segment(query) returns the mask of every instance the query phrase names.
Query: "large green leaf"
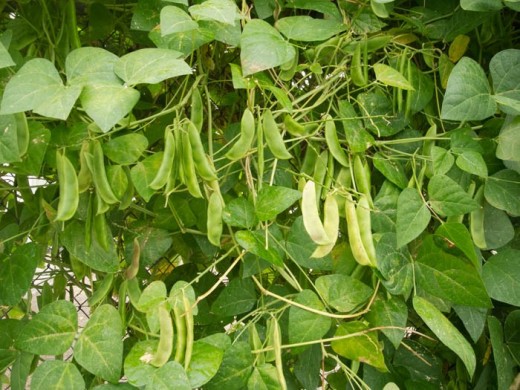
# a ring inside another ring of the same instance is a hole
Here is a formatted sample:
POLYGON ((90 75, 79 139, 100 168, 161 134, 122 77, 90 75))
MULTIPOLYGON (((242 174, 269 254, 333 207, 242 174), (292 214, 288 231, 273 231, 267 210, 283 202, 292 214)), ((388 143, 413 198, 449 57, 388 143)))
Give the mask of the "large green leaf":
POLYGON ((520 216, 520 174, 512 170, 504 169, 490 176, 486 181, 484 193, 487 202, 496 208, 505 211, 514 216, 520 216))
POLYGON ((208 20, 202 20, 198 22, 202 30, 214 32, 214 39, 227 45, 234 47, 238 47, 240 43, 241 29, 241 24, 237 21, 234 25, 230 24, 225 24, 221 22, 208 20))
POLYGON ((339 113, 344 130, 347 142, 352 152, 357 153, 362 153, 374 143, 374 138, 364 127, 362 122, 352 103, 346 100, 339 100, 338 105, 339 113))
POLYGON ((468 193, 464 191, 462 187, 452 179, 447 176, 441 175, 434 175, 428 184, 429 203, 434 210, 441 215, 446 216, 461 215, 472 211, 478 208, 478 204, 476 202, 468 193))
POLYGON ((46 116, 58 119, 66 119, 70 112, 81 91, 80 86, 75 86, 65 87, 61 78, 58 72, 54 66, 48 59, 38 58, 29 61, 11 78, 6 86, 2 100, 0 114, 6 114, 15 113, 24 111, 33 110, 37 113, 46 116))
POLYGON ((75 86, 64 87, 60 86, 59 89, 57 86, 55 93, 51 96, 43 103, 33 109, 34 112, 40 115, 52 118, 66 120, 81 92, 81 87, 75 86))
POLYGON ((445 346, 452 350, 463 362, 471 378, 475 372, 476 364, 476 360, 475 353, 471 345, 448 319, 432 304, 425 299, 418 296, 414 296, 413 301, 413 305, 416 312, 426 324, 445 346))
POLYGON ((473 11, 484 12, 497 11, 499 10, 504 6, 500 0, 461 0, 460 2, 461 8, 467 11, 473 11))
POLYGON ((276 22, 275 27, 286 37, 292 40, 308 42, 323 41, 328 39, 346 29, 345 25, 339 21, 331 19, 317 19, 310 16, 301 16, 292 16, 281 18, 276 22))
POLYGON ((16 162, 20 161, 20 154, 18 142, 17 129, 17 123, 14 115, 0 115, 0 127, 2 130, 2 137, 0 137, 0 164, 4 164, 9 163, 16 162))
POLYGON ((431 100, 434 94, 434 84, 431 77, 420 70, 418 68, 414 63, 409 63, 410 74, 407 79, 410 82, 414 89, 407 92, 407 102, 412 112, 418 112, 424 108, 431 100))
POLYGON ((491 343, 493 350, 493 356, 497 374, 497 379, 498 389, 509 389, 514 380, 515 374, 514 368, 515 364, 511 356, 504 343, 504 337, 502 325, 499 319, 493 316, 489 316, 487 321, 491 343))
POLYGON ((395 112, 392 101, 383 90, 383 88, 376 89, 358 94, 357 99, 363 115, 365 127, 367 129, 379 137, 385 137, 395 135, 404 129, 407 122, 403 112, 395 112))
POLYGON ((484 207, 484 232, 486 248, 484 249, 496 249, 504 246, 514 239, 515 235, 515 229, 511 220, 507 213, 492 206, 485 202, 484 207))
POLYGON ((32 376, 31 381, 31 389, 46 390, 85 390, 85 382, 78 368, 72 363, 66 362, 59 360, 47 360, 37 367, 32 376))
POLYGON ((482 272, 482 277, 490 297, 496 300, 520 307, 520 262, 518 261, 520 254, 519 250, 507 248, 501 251, 488 259, 488 261, 484 264, 482 272))
POLYGON ((178 7, 174 6, 166 6, 161 9, 160 16, 160 23, 161 33, 163 36, 169 34, 190 31, 198 28, 198 25, 185 11, 178 7))
POLYGON ((342 20, 341 15, 336 5, 336 4, 326 1, 304 0, 289 0, 285 3, 285 7, 290 8, 309 10, 317 11, 318 12, 340 21, 342 20))
POLYGON ((456 159, 456 165, 462 170, 475 175, 485 178, 488 174, 487 166, 482 154, 472 150, 464 150, 456 159))
POLYGON ((398 348, 394 355, 392 363, 396 369, 405 372, 406 377, 410 377, 411 381, 421 385, 426 389, 436 390, 442 387, 442 382, 444 377, 443 366, 443 361, 434 353, 438 350, 433 350, 424 345, 420 340, 416 341, 412 339, 402 340, 406 347, 398 348))
POLYGON ((243 75, 246 76, 290 62, 296 54, 294 47, 285 41, 276 29, 266 22, 258 19, 253 19, 246 24, 243 30, 240 41, 241 53, 241 62, 243 75))
POLYGON ((80 365, 93 374, 111 382, 115 382, 120 379, 123 359, 123 328, 120 316, 117 310, 111 305, 106 304, 98 307, 89 320, 86 326, 83 330, 74 348, 74 358, 80 365))
POLYGON ((109 159, 118 164, 125 165, 131 164, 136 162, 146 149, 148 146, 148 141, 146 137, 138 133, 132 133, 112 138, 102 146, 105 154, 109 159))
POLYGON ((158 29, 152 30, 149 35, 150 38, 158 48, 178 51, 182 53, 186 56, 190 55, 194 51, 203 45, 212 41, 215 39, 215 32, 214 30, 203 28, 200 24, 198 29, 191 30, 167 35, 163 37, 158 29))
POLYGON ((455 159, 451 152, 441 147, 437 146, 433 146, 431 151, 431 155, 433 162, 433 168, 434 174, 439 175, 443 175, 447 173, 452 167, 455 161, 455 159))
POLYGON ((10 349, 6 349, 0 348, 0 371, 4 372, 4 371, 16 362, 17 358, 19 358, 20 354, 18 351, 10 349))
POLYGON ((420 235, 428 225, 431 218, 431 214, 425 202, 416 189, 412 188, 405 188, 399 196, 397 206, 396 235, 398 247, 402 247, 420 235))
POLYGON ((179 58, 182 54, 173 50, 154 48, 145 48, 129 53, 122 57, 115 63, 114 68, 115 73, 129 85, 134 85, 144 83, 151 84, 158 83, 166 79, 176 77, 183 75, 191 74, 192 70, 186 62, 179 58))
POLYGON ((496 104, 491 95, 491 89, 486 77, 484 71, 478 63, 469 57, 463 57, 455 66, 450 75, 441 111, 441 118, 445 120, 465 121, 472 120, 481 120, 492 116, 496 110, 496 104))
POLYGON ((509 313, 504 323, 504 331, 505 341, 507 345, 509 351, 516 361, 520 361, 520 310, 515 310, 509 313))
POLYGON ((139 162, 131 168, 131 178, 136 190, 145 201, 149 201, 152 196, 157 192, 150 188, 149 185, 155 177, 160 167, 162 160, 163 152, 157 152, 147 157, 143 160, 139 162))
POLYGON ((496 155, 498 158, 503 160, 520 161, 520 137, 517 135, 520 134, 520 116, 514 116, 516 117, 509 116, 506 119, 498 137, 498 144, 496 150, 496 155))
POLYGON ((116 55, 104 49, 95 47, 83 47, 72 51, 67 56, 65 65, 67 78, 70 85, 78 85, 82 86, 86 84, 106 83, 118 85, 123 84, 114 72, 114 64, 120 59, 116 55))
MULTIPOLYGON (((520 88, 518 81, 520 78, 520 50, 516 49, 508 49, 499 52, 492 58, 489 65, 495 94, 495 97, 506 98, 512 100, 513 104, 518 105, 520 102, 520 88)), ((506 105, 500 104, 500 108, 505 112, 509 114, 514 114, 518 115, 520 111, 516 108, 513 109, 511 104, 506 105)))
POLYGON ((254 227, 258 223, 258 219, 255 214, 255 209, 253 203, 247 199, 243 197, 238 197, 240 198, 235 198, 226 203, 226 206, 223 213, 223 221, 229 225, 245 229, 254 227))
POLYGON ((68 224, 60 236, 61 242, 73 257, 77 259, 93 269, 104 272, 116 272, 119 268, 119 261, 110 231, 106 232, 107 236, 110 235, 108 239, 109 243, 109 247, 106 251, 98 242, 98 240, 92 240, 91 244, 88 248, 85 242, 85 225, 77 221, 73 221, 72 223, 68 224))
POLYGON ((0 68, 3 68, 13 66, 17 64, 13 61, 13 60, 6 47, 1 41, 0 44, 0 68))
POLYGON ((77 331, 78 321, 76 307, 69 301, 60 300, 48 304, 41 309, 22 329, 16 341, 16 346, 18 349, 40 355, 57 355, 65 353, 71 346, 77 331))
POLYGON ((362 282, 347 275, 335 274, 331 274, 318 277, 316 280, 316 288, 318 292, 328 305, 341 312, 350 312, 357 308, 369 299, 373 292, 372 288, 371 288, 362 282))
POLYGON ((140 95, 137 90, 122 85, 107 83, 97 83, 85 85, 80 97, 81 104, 87 113, 96 123, 103 132, 107 132, 129 113, 135 105, 139 99, 140 95))
POLYGON ((167 290, 166 286, 164 282, 160 280, 156 280, 151 282, 142 292, 137 303, 137 307, 139 311, 146 312, 151 311, 164 301, 167 297, 167 290))
POLYGON ((11 390, 21 390, 25 389, 27 384, 27 380, 31 372, 32 366, 34 359, 34 355, 30 353, 20 353, 11 368, 10 379, 11 390))
POLYGON ((168 361, 165 365, 154 371, 146 388, 157 390, 189 390, 192 388, 184 369, 180 364, 174 361, 168 361))
POLYGON ((385 178, 394 184, 401 189, 405 189, 408 184, 408 179, 405 174, 404 168, 400 161, 395 159, 392 159, 380 152, 374 153, 373 160, 372 160, 375 168, 385 176, 385 178))
MULTIPOLYGON (((157 262, 166 252, 172 245, 172 241, 171 233, 166 230, 156 228, 149 226, 144 226, 141 228, 137 228, 134 230, 140 249, 140 265, 146 267, 150 266, 157 262)), ((127 258, 131 258, 134 248, 134 244, 133 242, 126 246, 125 251, 127 258)))
POLYGON ((295 202, 301 198, 302 194, 298 191, 290 188, 278 186, 263 186, 258 195, 256 202, 256 215, 260 221, 266 221, 274 218, 289 207, 295 202))
POLYGON ((258 231, 252 232, 247 230, 243 230, 236 233, 235 237, 239 245, 245 249, 253 254, 258 256, 272 264, 278 266, 283 266, 283 261, 280 255, 271 245, 267 245, 265 233, 258 231))
POLYGON ((382 295, 378 295, 375 301, 374 301, 366 318, 372 326, 379 327, 401 327, 402 329, 381 329, 382 333, 389 339, 396 349, 398 348, 404 336, 404 327, 405 328, 408 316, 408 309, 403 299, 402 298, 390 295, 386 298, 382 295))
POLYGON ((439 226, 435 232, 436 235, 443 237, 448 240, 448 245, 457 247, 467 258, 471 260, 477 269, 480 267, 480 263, 476 253, 473 241, 470 233, 464 224, 453 222, 448 222, 439 226))
POLYGON ((187 373, 192 388, 198 388, 205 384, 213 378, 221 365, 224 356, 225 350, 211 342, 208 338, 202 338, 194 342, 191 361, 187 373))
MULTIPOLYGON (((329 331, 331 324, 331 319, 329 318, 295 306, 291 306, 289 310, 289 343, 297 343, 315 340, 318 340, 322 337, 329 331)), ((317 310, 324 311, 325 309, 322 302, 314 292, 310 290, 302 290, 296 297, 294 301, 309 308, 317 310)))
POLYGON ((203 386, 209 390, 226 389, 242 389, 246 388, 247 382, 251 373, 254 357, 252 353, 249 344, 243 341, 236 342, 225 351, 222 362, 216 374, 207 385, 203 386))
POLYGON ((12 306, 18 303, 19 301, 29 288, 38 263, 42 258, 42 249, 37 245, 33 243, 28 243, 19 247, 9 256, 5 256, 0 259, 0 305, 7 305, 12 306))
POLYGON ((414 283, 414 272, 410 254, 406 247, 397 248, 396 234, 392 233, 387 233, 382 235, 376 246, 376 251, 378 262, 377 266, 383 277, 382 283, 389 292, 396 295, 403 295, 407 297, 414 283))
POLYGON ((458 305, 482 307, 491 307, 491 303, 482 280, 475 267, 471 264, 463 259, 451 255, 440 250, 434 251, 428 249, 428 252, 418 258, 416 263, 416 279, 418 284, 426 291, 434 296, 444 299, 458 305))
POLYGON ((158 343, 158 339, 150 339, 148 340, 139 341, 133 345, 131 349, 126 356, 124 362, 124 374, 130 384, 137 386, 144 386, 148 384, 157 369, 153 366, 150 363, 157 349, 158 343))
POLYGON ((280 389, 280 383, 279 383, 276 369, 273 365, 269 364, 262 364, 254 367, 252 372, 248 380, 247 385, 247 390, 276 390, 280 389))
POLYGON ((316 389, 319 387, 320 377, 316 373, 320 370, 323 357, 322 349, 320 344, 314 344, 298 355, 298 359, 294 367, 294 374, 303 386, 303 388, 310 389, 316 389))
POLYGON ((199 4, 192 5, 188 10, 189 12, 195 20, 207 20, 220 22, 225 24, 234 25, 235 21, 238 17, 237 7, 235 2, 230 0, 207 0, 199 4))
POLYGON ((353 321, 340 324, 335 333, 334 337, 342 337, 352 335, 351 337, 338 339, 331 342, 331 346, 334 351, 345 358, 365 363, 375 367, 381 371, 388 371, 384 360, 382 344, 379 342, 377 332, 373 331, 369 331, 369 327, 364 323, 360 321, 353 321), (353 335, 360 332, 360 335, 353 335))
POLYGON ((452 307, 463 323, 472 340, 476 343, 480 338, 484 329, 486 321, 488 310, 487 308, 481 308, 465 306, 458 306, 456 305, 452 307))
POLYGON ((255 305, 257 299, 253 281, 249 278, 244 279, 232 279, 229 283, 218 296, 211 306, 211 311, 217 315, 222 316, 232 316, 250 311, 255 305))

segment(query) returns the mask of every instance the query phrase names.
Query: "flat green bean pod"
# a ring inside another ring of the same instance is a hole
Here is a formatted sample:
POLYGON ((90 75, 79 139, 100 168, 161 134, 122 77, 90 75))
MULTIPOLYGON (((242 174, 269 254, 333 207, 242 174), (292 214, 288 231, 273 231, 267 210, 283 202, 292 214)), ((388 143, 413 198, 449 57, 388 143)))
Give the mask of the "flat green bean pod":
POLYGON ((282 136, 280 132, 277 124, 273 117, 272 112, 268 109, 266 109, 263 114, 262 122, 263 124, 264 136, 268 146, 274 157, 278 159, 288 159, 292 158, 292 154, 288 151, 286 147, 282 136))
POLYGON ((217 180, 217 176, 214 168, 209 162, 203 147, 199 132, 197 130, 196 126, 191 121, 187 121, 186 130, 188 134, 195 166, 196 170, 201 178, 206 181, 217 180))
POLYGON ((354 181, 359 192, 367 196, 370 205, 372 208, 373 204, 371 194, 371 173, 367 162, 361 159, 360 155, 355 155, 353 165, 354 181))
POLYGON ((480 206, 470 213, 470 229, 471 235, 476 246, 481 249, 486 249, 487 245, 485 236, 484 217, 484 209, 483 205, 484 201, 484 186, 480 186, 476 192, 474 198, 480 206))
POLYGON ((153 358, 150 362, 152 366, 158 367, 162 367, 169 359, 171 355, 173 348, 174 330, 172 320, 169 309, 167 308, 167 304, 168 303, 164 302, 159 305, 157 309, 159 312, 160 334, 159 342, 156 353, 154 354, 153 358))
POLYGON ((353 200, 351 194, 346 195, 345 209, 347 224, 347 229, 349 241, 352 253, 355 259, 360 265, 367 266, 372 266, 371 261, 367 253, 362 240, 356 212, 356 208, 353 200))
POLYGON ((229 149, 225 156, 229 159, 234 161, 242 158, 248 153, 251 148, 255 133, 255 121, 253 113, 247 107, 243 114, 241 119, 240 134, 239 138, 235 144, 229 149))
POLYGON ((319 245, 328 245, 333 241, 327 234, 319 215, 316 193, 315 184, 313 181, 308 181, 304 187, 302 195, 302 206, 301 204, 304 226, 312 241, 319 245))
POLYGON ((203 116, 204 111, 202 99, 199 89, 195 88, 192 92, 191 98, 190 111, 190 119, 199 133, 202 131, 204 115, 203 116))
POLYGON ((188 134, 182 130, 181 134, 182 146, 182 164, 184 175, 185 183, 187 188, 191 195, 197 198, 203 198, 200 188, 197 177, 194 163, 192 150, 188 134))
POLYGON ((92 176, 87 164, 86 158, 86 154, 89 150, 89 141, 83 141, 79 156, 80 158, 80 169, 78 175, 78 182, 79 192, 82 193, 89 189, 92 182, 92 176))
POLYGON ((223 211, 223 205, 221 197, 219 193, 213 192, 210 196, 208 201, 207 220, 207 228, 208 240, 214 245, 220 247, 220 242, 223 229, 222 215, 223 211))
POLYGON ((316 258, 321 258, 325 256, 331 252, 335 245, 338 237, 340 217, 339 216, 339 207, 335 196, 332 192, 327 195, 324 204, 324 221, 323 223, 325 232, 331 241, 328 245, 319 245, 312 254, 311 257, 316 258))
POLYGON ((92 174, 92 178, 96 187, 96 191, 105 203, 109 205, 119 202, 117 198, 113 192, 110 186, 106 172, 104 161, 104 156, 101 144, 98 140, 93 140, 91 143, 92 154, 88 153, 85 155, 88 166, 92 174))
POLYGON ((370 260, 371 264, 376 265, 376 252, 373 240, 371 225, 370 206, 366 195, 362 194, 359 199, 358 204, 356 208, 356 213, 362 242, 368 256, 370 260))
POLYGON ((58 205, 55 221, 65 221, 71 219, 75 214, 79 204, 79 192, 78 181, 74 167, 68 158, 63 154, 58 151, 56 153, 56 161, 59 185, 59 191, 60 195, 58 205))
POLYGON ((270 320, 269 327, 271 331, 270 337, 271 345, 274 351, 275 361, 275 366, 277 374, 278 381, 280 386, 280 389, 285 390, 287 389, 287 386, 283 370, 282 351, 282 345, 281 330, 278 322, 276 317, 271 317, 270 320))
POLYGON ((17 138, 18 148, 19 155, 20 157, 26 154, 28 150, 30 139, 30 134, 26 116, 24 112, 14 114, 14 116, 16 123, 17 138))
POLYGON ((325 137, 327 145, 332 155, 342 166, 347 167, 349 166, 349 161, 340 143, 338 138, 336 126, 332 119, 329 115, 324 119, 326 120, 325 127, 325 137))
POLYGON ((164 138, 164 152, 160 167, 151 183, 149 185, 150 188, 157 190, 163 187, 167 182, 171 172, 173 164, 175 152, 175 140, 171 130, 168 126, 165 131, 164 138))

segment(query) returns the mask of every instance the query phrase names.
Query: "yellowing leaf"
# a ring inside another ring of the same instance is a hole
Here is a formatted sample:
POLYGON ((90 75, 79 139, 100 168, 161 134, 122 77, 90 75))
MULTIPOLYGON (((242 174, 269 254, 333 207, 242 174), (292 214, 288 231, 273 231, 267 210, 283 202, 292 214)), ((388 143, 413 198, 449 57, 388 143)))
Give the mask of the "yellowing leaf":
POLYGON ((458 35, 451 44, 449 48, 449 59, 455 64, 465 53, 467 49, 470 39, 467 35, 458 35))
POLYGON ((411 83, 407 80, 405 76, 398 71, 387 65, 383 64, 375 64, 373 67, 376 75, 376 79, 382 83, 386 85, 395 87, 400 88, 406 90, 415 90, 411 83))
POLYGON ((344 323, 339 326, 335 334, 336 338, 353 334, 350 338, 341 338, 332 342, 331 345, 333 350, 340 355, 349 359, 368 364, 382 371, 388 371, 385 363, 381 344, 379 342, 377 332, 369 330, 368 326, 360 321, 351 321, 353 322, 344 323))

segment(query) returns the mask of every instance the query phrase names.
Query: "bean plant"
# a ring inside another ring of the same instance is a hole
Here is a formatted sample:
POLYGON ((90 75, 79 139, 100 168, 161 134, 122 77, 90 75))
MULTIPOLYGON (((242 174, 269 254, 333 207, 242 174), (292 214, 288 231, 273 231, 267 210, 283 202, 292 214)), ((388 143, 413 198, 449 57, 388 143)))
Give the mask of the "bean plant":
POLYGON ((519 387, 520 339, 520 45, 519 0, 285 0, 95 0, 0 0, 0 171, 0 370, 2 383, 10 389, 209 389, 504 389, 519 387), (86 298, 87 319, 78 318, 77 291, 86 298))

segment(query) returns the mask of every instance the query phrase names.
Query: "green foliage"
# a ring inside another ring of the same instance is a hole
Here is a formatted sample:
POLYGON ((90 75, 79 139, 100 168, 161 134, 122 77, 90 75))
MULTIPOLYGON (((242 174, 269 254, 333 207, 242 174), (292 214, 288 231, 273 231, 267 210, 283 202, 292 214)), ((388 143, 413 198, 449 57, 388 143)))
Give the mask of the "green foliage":
POLYGON ((92 389, 345 389, 508 388, 518 377, 520 357, 520 137, 520 60, 517 0, 444 1, 392 0, 331 1, 305 0, 239 2, 231 0, 167 0, 32 1, 0 2, 2 29, 0 37, 0 293, 0 380, 15 389, 92 389), (79 305, 88 306, 86 319, 78 315, 79 305))

